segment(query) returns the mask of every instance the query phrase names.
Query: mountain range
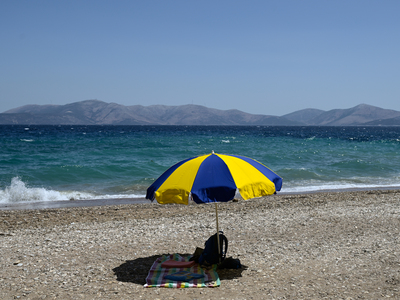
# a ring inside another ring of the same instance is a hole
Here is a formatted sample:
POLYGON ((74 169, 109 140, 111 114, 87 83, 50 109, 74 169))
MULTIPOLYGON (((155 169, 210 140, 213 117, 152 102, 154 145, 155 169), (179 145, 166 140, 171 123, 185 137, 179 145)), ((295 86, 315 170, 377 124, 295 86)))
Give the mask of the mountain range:
POLYGON ((27 105, 0 113, 0 124, 43 125, 259 125, 282 126, 334 126, 381 125, 400 125, 400 111, 385 109, 365 104, 361 104, 349 109, 335 109, 327 111, 309 108, 297 111, 281 116, 277 116, 246 113, 235 109, 227 110, 220 110, 197 105, 188 105, 174 106, 156 105, 146 106, 138 105, 126 106, 114 103, 108 103, 97 100, 86 100, 63 105, 27 105))

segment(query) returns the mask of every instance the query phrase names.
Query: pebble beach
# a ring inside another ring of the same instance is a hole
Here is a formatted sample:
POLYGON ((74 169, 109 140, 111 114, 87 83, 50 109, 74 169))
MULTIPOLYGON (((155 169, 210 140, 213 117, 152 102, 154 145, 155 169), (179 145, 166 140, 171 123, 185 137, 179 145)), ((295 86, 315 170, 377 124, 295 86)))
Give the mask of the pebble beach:
POLYGON ((154 288, 144 288, 145 279, 152 264, 161 254, 192 254, 197 247, 203 247, 204 243, 216 230, 215 205, 162 205, 151 203, 54 208, 0 210, 0 247, 1 251, 0 270, 0 299, 365 299, 400 298, 400 190, 372 190, 368 191, 348 191, 277 195, 245 201, 241 200, 218 204, 219 227, 229 239, 228 256, 240 259, 243 267, 237 270, 219 270, 221 286, 216 288, 182 289, 154 288))

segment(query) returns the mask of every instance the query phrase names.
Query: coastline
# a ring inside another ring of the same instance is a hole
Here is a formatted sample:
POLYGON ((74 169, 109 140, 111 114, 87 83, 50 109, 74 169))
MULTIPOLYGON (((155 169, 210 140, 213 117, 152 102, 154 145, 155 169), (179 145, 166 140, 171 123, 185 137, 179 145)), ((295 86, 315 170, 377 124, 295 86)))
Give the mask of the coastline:
POLYGON ((58 299, 218 299, 295 299, 328 298, 359 299, 400 298, 400 189, 388 190, 376 189, 362 191, 342 191, 299 194, 281 194, 245 201, 218 203, 219 225, 229 240, 228 256, 239 258, 244 269, 220 271, 221 286, 213 289, 175 289, 143 288, 144 280, 151 265, 160 254, 175 253, 193 253, 196 247, 202 247, 207 238, 216 231, 214 205, 148 205, 148 203, 53 208, 1 210, 0 235, 2 259, 0 263, 0 299, 22 298, 35 299, 53 298, 58 299))
POLYGON ((9 210, 44 209, 56 209, 63 208, 82 207, 103 206, 112 205, 135 204, 151 203, 152 202, 144 198, 110 198, 108 199, 103 199, 81 200, 69 200, 49 201, 29 202, 7 203, 0 203, 0 211, 5 210, 9 210))
MULTIPOLYGON (((153 202, 143 197, 139 197, 137 198, 111 198, 101 199, 79 200, 69 200, 47 201, 27 202, 5 203, 0 203, 0 211, 7 210, 19 210, 42 209, 53 209, 66 208, 81 207, 104 206, 112 205, 135 204, 156 204, 155 199, 153 202)), ((279 192, 278 195, 302 195, 307 194, 330 193, 350 192, 365 191, 377 191, 400 190, 400 186, 386 186, 382 187, 374 187, 372 188, 368 187, 337 189, 325 189, 309 191, 283 192, 279 192)))

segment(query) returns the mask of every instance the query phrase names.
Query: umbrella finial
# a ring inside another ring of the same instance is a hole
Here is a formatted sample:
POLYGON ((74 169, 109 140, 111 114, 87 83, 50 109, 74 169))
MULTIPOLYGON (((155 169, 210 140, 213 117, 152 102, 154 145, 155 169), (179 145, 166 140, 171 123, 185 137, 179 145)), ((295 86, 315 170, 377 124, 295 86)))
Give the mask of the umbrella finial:
POLYGON ((214 154, 214 150, 212 150, 212 154, 214 154))

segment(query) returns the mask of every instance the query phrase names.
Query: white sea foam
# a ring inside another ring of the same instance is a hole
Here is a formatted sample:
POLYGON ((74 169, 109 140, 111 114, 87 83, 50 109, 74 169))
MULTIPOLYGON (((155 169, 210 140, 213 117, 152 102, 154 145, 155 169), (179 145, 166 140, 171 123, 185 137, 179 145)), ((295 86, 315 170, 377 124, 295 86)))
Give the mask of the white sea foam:
POLYGON ((14 177, 11 182, 11 185, 0 191, 0 203, 5 203, 28 202, 48 201, 65 200, 69 200, 77 196, 74 192, 70 192, 64 193, 58 191, 50 190, 43 188, 37 188, 27 187, 25 183, 18 177, 14 177))
POLYGON ((93 193, 82 192, 78 191, 59 191, 51 190, 44 188, 29 187, 18 177, 14 177, 11 182, 10 186, 6 187, 4 190, 0 190, 0 203, 8 203, 31 202, 53 201, 72 200, 108 199, 135 198, 144 198, 144 195, 97 195, 93 193))
POLYGON ((323 191, 330 191, 351 190, 355 190, 378 189, 382 189, 399 188, 400 183, 388 184, 378 184, 380 185, 372 184, 335 184, 330 184, 319 185, 301 186, 293 186, 286 188, 282 187, 281 193, 303 193, 323 191))

